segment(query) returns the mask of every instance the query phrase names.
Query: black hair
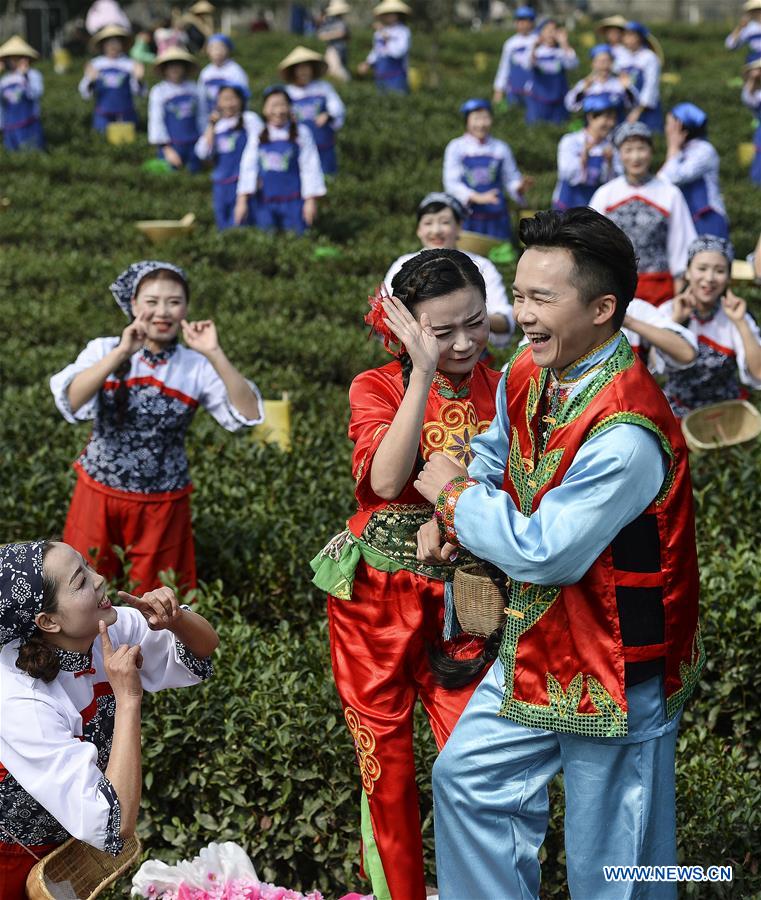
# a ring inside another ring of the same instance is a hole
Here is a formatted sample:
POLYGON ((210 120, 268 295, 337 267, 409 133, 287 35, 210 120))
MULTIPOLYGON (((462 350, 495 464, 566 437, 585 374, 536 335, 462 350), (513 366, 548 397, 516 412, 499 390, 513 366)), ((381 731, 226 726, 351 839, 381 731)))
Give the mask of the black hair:
POLYGON ((435 201, 417 209, 417 223, 419 224, 423 216, 437 213, 445 209, 449 209, 452 213, 457 223, 461 224, 461 218, 453 207, 445 203, 439 201, 435 201))
POLYGON ((686 140, 688 141, 697 138, 705 138, 707 134, 707 121, 698 127, 689 127, 679 120, 686 134, 686 140))
MULTIPOLYGON (((60 667, 56 648, 45 639, 41 631, 37 627, 29 639, 19 647, 18 655, 16 663, 17 668, 28 673, 33 678, 38 678, 47 683, 52 682, 58 675, 60 667)), ((56 581, 50 574, 46 574, 43 565, 42 584, 42 605, 41 612, 48 613, 54 613, 58 610, 57 593, 58 587, 56 581)), ((43 563, 46 555, 53 545, 53 540, 47 540, 43 545, 42 553, 43 563)))
POLYGON ((533 217, 520 220, 519 235, 526 248, 538 247, 568 249, 573 257, 574 265, 571 276, 572 282, 579 292, 582 302, 588 304, 601 295, 612 294, 617 298, 616 308, 611 321, 616 329, 621 327, 629 303, 634 296, 638 279, 636 255, 632 243, 626 234, 609 219, 589 207, 574 207, 564 211, 539 211, 533 217))
MULTIPOLYGON (((446 249, 428 249, 420 252, 405 262, 394 277, 391 286, 392 292, 414 315, 414 307, 427 300, 439 298, 468 287, 474 287, 485 300, 486 296, 485 282, 479 269, 470 257, 458 250, 446 249)), ((412 369, 412 363, 408 353, 401 353, 400 360, 402 367, 404 388, 407 388, 412 369)))
MULTIPOLYGON (((267 92, 263 102, 263 106, 270 97, 274 95, 281 95, 285 97, 290 107, 292 104, 292 100, 285 87, 277 87, 267 92)), ((298 135, 298 126, 295 120, 291 116, 289 128, 289 140, 296 143, 298 135)), ((266 123, 259 137, 260 144, 265 144, 271 142, 271 138, 269 134, 269 130, 266 123)))

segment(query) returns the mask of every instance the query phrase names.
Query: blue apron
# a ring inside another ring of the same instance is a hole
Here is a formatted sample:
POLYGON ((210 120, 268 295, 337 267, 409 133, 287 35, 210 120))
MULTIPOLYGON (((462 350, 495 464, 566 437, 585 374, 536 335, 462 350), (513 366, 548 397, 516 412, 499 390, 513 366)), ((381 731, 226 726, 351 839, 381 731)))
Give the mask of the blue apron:
POLYGON ((282 229, 302 234, 305 229, 299 167, 299 145, 293 140, 275 140, 259 146, 258 154, 259 176, 259 189, 257 193, 254 214, 256 225, 264 230, 282 229))
POLYGON ((27 79, 23 76, 12 79, 8 78, 3 85, 0 94, 0 103, 2 107, 3 129, 3 139, 5 148, 12 151, 22 149, 45 149, 44 136, 38 112, 37 101, 26 96, 27 79))
MULTIPOLYGON (((662 133, 664 129, 664 118, 660 99, 654 108, 646 107, 640 116, 639 121, 646 125, 652 132, 662 133)), ((635 66, 623 67, 621 71, 629 75, 635 88, 641 93, 644 78, 642 70, 635 66)))
POLYGON ((95 106, 93 116, 93 127, 100 132, 104 132, 108 123, 113 122, 138 122, 132 95, 129 72, 117 67, 107 67, 99 70, 98 76, 94 86, 95 106))
POLYGON ((317 147, 324 174, 337 174, 337 163, 335 146, 336 142, 336 136, 330 122, 321 127, 316 125, 315 120, 318 116, 327 111, 326 97, 319 95, 311 95, 293 101, 293 108, 298 122, 302 123, 310 129, 317 147))
POLYGON ((697 234, 711 234, 725 238, 729 238, 729 225, 727 219, 709 205, 707 187, 705 178, 700 177, 692 181, 679 185, 684 196, 693 219, 697 234))
POLYGON ((531 76, 531 72, 523 66, 519 65, 516 59, 520 57, 526 50, 515 50, 510 58, 510 65, 508 77, 508 82, 507 101, 511 104, 525 105, 526 93, 526 85, 531 76))
POLYGON ((209 112, 215 109, 217 96, 219 92, 220 86, 229 84, 228 80, 222 77, 205 80, 203 84, 204 99, 206 104, 206 108, 209 112))
POLYGON ((379 33, 374 39, 374 48, 378 56, 373 66, 373 70, 376 86, 379 91, 385 92, 408 93, 409 89, 407 77, 408 55, 400 58, 394 58, 383 55, 384 41, 379 33))
POLYGON ((545 121, 555 123, 563 123, 568 119, 568 113, 563 102, 568 89, 566 74, 564 68, 555 73, 545 73, 535 66, 530 72, 530 81, 527 87, 525 120, 528 125, 538 121, 545 121))
POLYGON ((496 189, 500 199, 496 204, 474 205, 468 217, 463 223, 464 229, 504 240, 511 240, 512 234, 507 204, 502 185, 502 160, 488 155, 467 156, 462 160, 465 170, 463 182, 472 191, 480 193, 496 189))
MULTIPOLYGON (((198 97, 192 93, 174 95, 164 103, 164 120, 166 129, 169 136, 169 143, 180 156, 184 165, 192 172, 198 171, 200 167, 200 162, 195 154, 195 144, 199 137, 198 126, 198 97)), ((163 159, 163 148, 159 148, 159 156, 163 159)))
POLYGON ((213 191, 213 202, 216 224, 220 231, 235 226, 234 215, 237 196, 237 187, 241 157, 247 143, 247 131, 243 128, 234 128, 214 135, 214 153, 215 165, 212 173, 213 191))
POLYGON ((585 183, 573 185, 564 180, 559 181, 559 189, 557 197, 553 202, 553 209, 562 210, 578 206, 588 206, 593 195, 602 182, 602 172, 604 160, 603 155, 589 155, 587 161, 585 183))

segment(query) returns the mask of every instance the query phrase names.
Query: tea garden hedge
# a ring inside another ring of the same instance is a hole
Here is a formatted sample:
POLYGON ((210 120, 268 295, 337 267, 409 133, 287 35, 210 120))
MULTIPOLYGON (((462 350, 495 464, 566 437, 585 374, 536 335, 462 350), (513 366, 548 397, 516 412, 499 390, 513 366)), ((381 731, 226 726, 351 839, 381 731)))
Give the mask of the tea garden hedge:
MULTIPOLYGON (((367 297, 397 254, 414 248, 414 207, 426 191, 439 188, 443 146, 462 128, 456 109, 466 96, 488 94, 504 33, 442 31, 414 36, 413 62, 423 73, 424 88, 413 96, 379 98, 370 83, 358 80, 340 89, 348 105, 348 123, 339 140, 341 174, 331 185, 312 236, 274 237, 249 229, 218 234, 213 227, 208 176, 161 176, 140 171, 151 154, 143 136, 130 147, 110 147, 89 133, 89 108, 75 93, 80 64, 63 76, 43 64, 47 90, 42 108, 51 152, 43 156, 1 154, 0 229, 0 385, 0 533, 6 541, 60 532, 74 480, 70 464, 87 438, 87 428, 66 425, 55 410, 46 381, 93 336, 118 333, 125 323, 106 290, 113 276, 131 261, 158 253, 190 269, 193 316, 215 318, 228 354, 273 399, 287 389, 293 402, 293 450, 289 453, 225 432, 200 413, 190 434, 189 451, 196 488, 193 507, 202 588, 195 599, 222 635, 214 679, 201 691, 166 693, 146 700, 143 738, 145 785, 140 831, 148 854, 171 860, 191 855, 210 840, 235 840, 247 847, 261 875, 291 887, 318 887, 330 897, 358 883, 358 778, 353 752, 332 683, 322 594, 311 586, 308 562, 353 511, 346 389, 355 373, 384 361, 383 352, 366 338, 362 322, 367 297), (141 218, 178 218, 190 210, 200 219, 195 233, 156 252, 131 224, 141 218), (341 255, 315 258, 316 246, 336 247, 341 255), (474 70, 475 52, 488 54, 488 70, 474 70)), ((758 835, 761 829, 760 723, 761 565, 759 554, 761 443, 693 460, 702 580, 702 616, 708 661, 698 694, 685 711, 678 751, 678 814, 680 861, 693 864, 734 864, 734 886, 685 886, 685 896, 761 896, 758 835)), ((759 193, 737 161, 736 144, 752 138, 751 114, 739 104, 740 57, 723 51, 723 28, 660 28, 670 71, 680 73, 681 83, 663 86, 664 102, 694 99, 711 113, 711 136, 721 152, 723 184, 739 255, 750 252, 759 232, 759 193)), ((529 204, 548 206, 555 177, 555 147, 563 130, 548 126, 528 131, 516 113, 498 112, 494 133, 510 142, 522 170, 537 177, 529 204)), ((238 57, 251 75, 255 95, 274 78, 275 65, 296 42, 286 34, 240 36, 238 57)), ((550 831, 543 852, 543 896, 565 897, 561 786, 558 779, 550 831)), ((429 775, 435 748, 422 719, 419 724, 419 780, 432 882, 434 878, 429 775)), ((350 52, 355 63, 368 50, 368 31, 355 34, 350 52)), ((743 289, 757 315, 761 313, 760 290, 743 289)))

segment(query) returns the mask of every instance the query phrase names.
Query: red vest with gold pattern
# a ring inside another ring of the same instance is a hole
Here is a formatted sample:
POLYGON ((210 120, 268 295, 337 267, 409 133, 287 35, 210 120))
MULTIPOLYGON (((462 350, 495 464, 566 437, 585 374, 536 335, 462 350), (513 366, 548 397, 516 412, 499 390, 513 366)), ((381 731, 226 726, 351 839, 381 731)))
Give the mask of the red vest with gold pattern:
POLYGON ((671 464, 658 496, 639 517, 621 530, 577 584, 556 586, 511 582, 507 620, 500 655, 505 668, 505 694, 500 714, 527 726, 598 737, 626 736, 628 728, 625 688, 660 673, 664 678, 668 718, 673 717, 696 685, 705 658, 697 622, 699 585, 692 492, 686 448, 681 431, 660 389, 624 338, 589 383, 559 408, 554 418, 545 417, 546 430, 539 430, 547 371, 534 365, 530 347, 518 352, 512 361, 505 381, 511 436, 503 486, 525 516, 537 510, 545 493, 561 483, 583 443, 616 423, 634 423, 654 432, 671 464))

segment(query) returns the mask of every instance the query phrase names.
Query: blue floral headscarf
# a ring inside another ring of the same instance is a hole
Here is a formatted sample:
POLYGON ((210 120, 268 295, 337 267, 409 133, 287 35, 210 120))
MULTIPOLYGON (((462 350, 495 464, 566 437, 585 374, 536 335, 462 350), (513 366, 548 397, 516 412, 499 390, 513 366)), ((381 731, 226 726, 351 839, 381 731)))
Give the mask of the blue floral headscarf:
POLYGON ((179 276, 185 284, 186 294, 189 298, 189 288, 187 275, 183 269, 171 263, 154 260, 144 260, 131 265, 123 272, 116 279, 110 286, 110 290, 118 305, 131 321, 134 317, 131 308, 131 302, 136 294, 140 284, 144 278, 153 273, 162 270, 167 270, 179 276))
POLYGON ((687 250, 687 259, 688 265, 697 254, 703 252, 719 252, 725 257, 731 266, 734 259, 734 249, 732 243, 727 239, 717 236, 708 234, 704 234, 692 241, 687 250))
POLYGON ((39 540, 34 542, 13 543, 0 547, 0 647, 19 637, 24 644, 35 631, 35 617, 43 608, 43 549, 45 541, 39 540))

